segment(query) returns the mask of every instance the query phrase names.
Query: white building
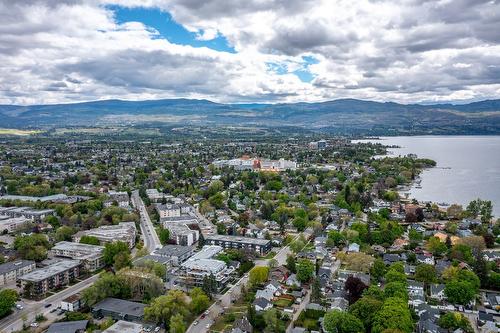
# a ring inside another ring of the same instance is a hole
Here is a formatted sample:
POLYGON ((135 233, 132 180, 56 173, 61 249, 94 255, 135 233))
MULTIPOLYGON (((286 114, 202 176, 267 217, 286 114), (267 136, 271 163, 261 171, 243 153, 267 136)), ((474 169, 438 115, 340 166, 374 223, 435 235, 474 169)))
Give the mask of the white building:
POLYGON ((17 260, 1 264, 0 265, 0 286, 2 286, 11 283, 15 283, 18 278, 23 275, 31 272, 36 269, 35 261, 21 260, 17 260))
POLYGON ((90 271, 94 271, 104 267, 105 264, 103 259, 103 255, 104 247, 100 246, 85 244, 70 242, 63 241, 55 244, 51 251, 55 256, 64 257, 79 260, 83 263, 85 268, 90 271))
POLYGON ((1 214, 0 219, 0 233, 12 233, 18 230, 23 227, 26 223, 30 222, 31 220, 24 217, 16 217, 12 218, 1 214))
POLYGON ((73 236, 73 242, 79 243, 82 236, 91 236, 95 237, 99 240, 101 244, 109 243, 117 241, 121 241, 127 243, 129 246, 129 248, 133 248, 135 244, 136 234, 136 229, 135 222, 122 222, 117 225, 102 226, 97 228, 78 232, 73 236))
POLYGON ((174 240, 177 245, 191 246, 198 241, 199 237, 199 230, 190 228, 190 225, 198 225, 198 220, 196 217, 188 215, 183 215, 179 216, 175 216, 162 218, 161 217, 160 222, 165 229, 169 230, 170 234, 170 239, 174 240))

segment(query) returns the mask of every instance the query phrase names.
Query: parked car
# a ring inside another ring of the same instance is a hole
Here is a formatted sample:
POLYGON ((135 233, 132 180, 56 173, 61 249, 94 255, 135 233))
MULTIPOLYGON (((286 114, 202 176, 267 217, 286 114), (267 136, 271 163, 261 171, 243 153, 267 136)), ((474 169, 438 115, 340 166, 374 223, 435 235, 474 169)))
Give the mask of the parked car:
POLYGON ((48 308, 52 306, 52 304, 50 303, 46 304, 45 303, 45 308, 48 308))

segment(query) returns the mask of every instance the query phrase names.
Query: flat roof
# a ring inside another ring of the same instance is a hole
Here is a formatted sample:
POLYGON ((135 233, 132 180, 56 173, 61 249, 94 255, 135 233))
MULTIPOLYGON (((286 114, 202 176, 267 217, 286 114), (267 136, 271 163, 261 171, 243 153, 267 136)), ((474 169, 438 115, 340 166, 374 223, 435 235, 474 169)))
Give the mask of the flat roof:
POLYGON ((140 324, 119 320, 114 324, 110 327, 102 332, 103 333, 141 333, 142 331, 142 325, 140 324))
POLYGON ((21 268, 35 264, 35 262, 34 261, 24 260, 14 260, 16 261, 12 261, 4 263, 5 264, 0 264, 0 274, 4 274, 21 268))
POLYGON ((76 267, 80 265, 80 260, 62 260, 47 267, 37 269, 20 277, 21 280, 36 282, 39 282, 44 280, 55 275, 76 267))
POLYGON ((213 240, 231 242, 250 244, 258 245, 263 246, 268 245, 271 241, 269 240, 256 238, 244 237, 240 236, 220 235, 211 235, 204 238, 207 240, 213 240))
POLYGON ((53 250, 74 251, 78 252, 93 253, 100 253, 104 250, 104 246, 86 244, 82 243, 78 243, 65 241, 61 241, 61 242, 56 243, 52 249, 53 250))
POLYGON ((75 333, 80 330, 85 330, 87 326, 88 322, 88 320, 81 320, 79 321, 60 322, 50 325, 50 326, 46 333, 75 333))
POLYGON ((189 246, 175 245, 166 245, 161 248, 154 251, 155 254, 158 254, 164 256, 171 256, 169 257, 176 256, 180 256, 185 255, 192 252, 194 250, 193 247, 189 246))
POLYGON ((93 306, 93 311, 97 311, 101 310, 119 313, 123 315, 128 315, 138 317, 142 317, 144 314, 144 310, 146 306, 145 304, 114 298, 107 298, 93 306))

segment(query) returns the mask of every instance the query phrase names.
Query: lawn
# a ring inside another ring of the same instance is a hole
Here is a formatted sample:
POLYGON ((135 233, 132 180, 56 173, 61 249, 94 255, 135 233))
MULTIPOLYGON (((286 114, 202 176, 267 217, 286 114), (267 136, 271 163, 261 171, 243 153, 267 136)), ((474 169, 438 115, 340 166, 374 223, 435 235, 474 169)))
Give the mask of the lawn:
POLYGON ((291 306, 293 303, 293 301, 288 299, 282 298, 279 299, 273 302, 274 305, 278 307, 285 308, 291 306))
POLYGON ((266 259, 270 259, 274 258, 274 257, 276 254, 276 252, 272 251, 268 253, 264 258, 266 259))

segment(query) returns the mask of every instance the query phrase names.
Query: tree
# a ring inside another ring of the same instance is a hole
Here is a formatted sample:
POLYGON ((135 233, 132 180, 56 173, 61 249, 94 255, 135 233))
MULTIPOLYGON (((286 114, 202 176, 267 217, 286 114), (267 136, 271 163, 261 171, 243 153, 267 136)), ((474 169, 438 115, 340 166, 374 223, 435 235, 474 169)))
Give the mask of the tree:
POLYGON ((181 314, 175 314, 170 318, 169 333, 182 333, 186 332, 187 327, 184 321, 184 316, 181 314))
POLYGON ((300 259, 297 264, 297 279, 301 282, 308 282, 313 276, 315 271, 315 267, 314 263, 306 259, 300 259))
POLYGON ((393 297, 386 299, 381 309, 376 313, 372 327, 372 333, 380 333, 388 329, 394 329, 404 333, 411 333, 413 330, 413 323, 411 314, 405 301, 397 298, 393 297))
POLYGON ((405 274, 393 269, 391 269, 386 273, 385 278, 386 283, 395 282, 400 282, 406 285, 406 283, 407 279, 405 274))
POLYGON ((486 247, 483 236, 468 236, 470 237, 465 237, 460 239, 457 244, 462 244, 470 247, 472 251, 472 254, 475 256, 481 253, 486 247))
POLYGON ((84 244, 95 245, 100 245, 100 242, 98 238, 94 236, 84 235, 80 238, 80 243, 84 244))
POLYGON ((332 333, 360 333, 365 331, 362 321, 353 315, 347 312, 337 310, 333 310, 326 313, 324 317, 324 326, 327 332, 332 333))
POLYGON ((461 205, 455 204, 451 204, 447 209, 447 214, 449 218, 456 219, 460 218, 463 212, 463 209, 461 205))
POLYGON ((346 240, 344 235, 337 231, 333 230, 328 233, 328 239, 332 241, 334 246, 340 246, 344 244, 346 240))
POLYGON ((201 288, 196 287, 191 290, 190 295, 191 299, 190 308, 192 312, 198 315, 199 314, 206 310, 209 306, 210 305, 210 301, 209 297, 205 294, 201 288))
POLYGON ((370 330, 374 319, 375 314, 381 309, 383 303, 382 301, 369 296, 364 296, 349 307, 349 313, 353 314, 356 317, 361 320, 364 326, 368 330, 370 330))
POLYGON ((171 318, 176 315, 180 315, 183 317, 187 317, 189 314, 189 312, 186 295, 182 291, 176 290, 169 290, 167 294, 156 298, 152 301, 150 306, 145 308, 144 313, 146 319, 157 323, 161 323, 168 327, 170 323, 171 318))
POLYGON ((122 268, 129 267, 131 266, 132 262, 130 254, 127 252, 122 252, 124 251, 120 252, 114 256, 114 261, 113 268, 117 271, 121 270, 122 268))
POLYGON ((269 333, 281 333, 285 331, 284 327, 284 323, 279 319, 278 315, 278 311, 274 308, 268 310, 263 313, 263 317, 265 324, 265 328, 264 332, 269 333))
POLYGON ((437 274, 434 266, 429 264, 421 264, 416 267, 415 274, 415 280, 422 282, 424 282, 426 285, 437 282, 437 274))
POLYGON ((102 273, 97 281, 90 288, 84 289, 82 293, 82 297, 87 305, 91 306, 108 297, 113 297, 127 299, 132 296, 130 287, 122 276, 115 275, 111 273, 102 273))
POLYGON ((379 287, 375 285, 371 285, 369 288, 365 289, 364 294, 363 292, 363 297, 369 297, 382 301, 385 299, 384 293, 379 287))
POLYGON ((373 264, 371 268, 370 267, 370 272, 371 276, 377 280, 379 280, 385 275, 386 271, 386 267, 384 262, 380 259, 376 259, 373 264))
POLYGON ((61 241, 71 241, 72 237, 72 236, 75 232, 75 229, 71 227, 67 226, 61 226, 61 227, 57 229, 55 236, 56 241, 60 242, 61 241))
POLYGON ((170 239, 170 232, 169 230, 162 227, 160 227, 159 230, 158 236, 162 245, 167 245, 170 239))
POLYGON ((474 332, 471 325, 469 321, 465 316, 458 312, 448 312, 440 317, 438 323, 440 327, 444 328, 449 330, 450 332, 460 328, 461 329, 468 333, 474 332))
POLYGON ((360 298, 364 291, 367 287, 359 278, 351 275, 347 279, 345 283, 345 287, 344 288, 348 291, 349 299, 349 303, 352 304, 358 300, 360 298))
POLYGON ((33 235, 20 236, 16 237, 14 243, 14 247, 18 252, 21 258, 28 260, 43 261, 47 256, 47 251, 50 247, 49 241, 45 235, 41 234, 31 234, 33 235))
MULTIPOLYGON (((115 262, 115 258, 118 254, 122 253, 126 253, 129 254, 129 249, 127 244, 123 242, 119 241, 117 242, 107 243, 103 252, 103 261, 108 265, 113 265, 115 262)), ((123 256, 120 260, 124 259, 123 256)))
POLYGON ((296 263, 295 256, 289 254, 287 257, 286 262, 286 266, 292 273, 296 273, 296 263))
POLYGON ((321 301, 322 294, 321 291, 321 287, 320 282, 318 277, 314 278, 311 289, 311 295, 310 297, 312 302, 316 303, 320 303, 321 301))
POLYGON ((217 292, 218 286, 215 276, 211 274, 207 276, 204 276, 202 283, 202 289, 207 296, 211 298, 217 292))
POLYGON ((9 314, 11 310, 18 298, 18 294, 15 290, 11 289, 4 289, 0 291, 0 318, 2 318, 9 314))
POLYGON ((269 272, 269 268, 266 266, 256 266, 250 270, 249 275, 249 281, 251 285, 258 285, 267 281, 269 272))
POLYGON ((453 280, 447 283, 446 283, 445 287, 444 292, 449 302, 455 304, 459 304, 466 305, 475 298, 475 292, 471 283, 466 281, 457 280, 453 280))
POLYGON ((401 282, 390 282, 385 285, 384 290, 384 297, 387 298, 393 297, 407 301, 409 296, 408 295, 406 284, 401 282))
POLYGON ((450 258, 454 259, 468 263, 472 263, 474 259, 472 252, 472 248, 467 245, 460 243, 453 245, 450 251, 450 258))
POLYGON ((427 242, 426 245, 427 250, 431 252, 435 255, 439 256, 445 253, 447 250, 446 244, 440 241, 440 239, 436 237, 430 237, 427 242))

